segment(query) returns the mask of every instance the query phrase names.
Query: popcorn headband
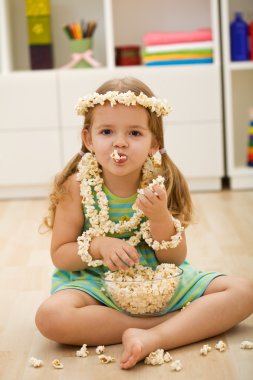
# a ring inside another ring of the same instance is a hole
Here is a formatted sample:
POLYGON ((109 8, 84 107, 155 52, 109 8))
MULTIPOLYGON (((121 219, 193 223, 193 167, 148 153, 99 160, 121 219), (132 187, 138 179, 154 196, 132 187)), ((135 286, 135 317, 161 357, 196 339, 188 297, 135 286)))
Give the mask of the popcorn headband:
POLYGON ((109 91, 104 94, 100 94, 96 92, 90 95, 85 96, 79 99, 75 109, 78 115, 85 115, 89 108, 92 108, 96 105, 104 105, 105 101, 109 101, 112 107, 117 103, 122 104, 128 106, 133 106, 137 104, 149 109, 151 112, 155 112, 159 116, 166 116, 172 111, 172 107, 168 103, 166 99, 161 99, 154 97, 149 97, 142 92, 138 96, 134 92, 130 91, 125 92, 113 91, 109 91))

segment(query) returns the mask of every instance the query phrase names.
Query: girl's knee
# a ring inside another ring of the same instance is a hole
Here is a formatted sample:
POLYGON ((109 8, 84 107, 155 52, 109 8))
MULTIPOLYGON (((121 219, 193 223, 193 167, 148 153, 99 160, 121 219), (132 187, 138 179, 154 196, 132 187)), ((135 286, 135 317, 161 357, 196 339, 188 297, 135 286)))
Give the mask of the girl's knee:
POLYGON ((235 285, 235 286, 238 290, 239 293, 240 291, 240 295, 244 297, 252 306, 253 308, 253 281, 246 278, 243 278, 239 277, 236 282, 235 285))
POLYGON ((67 323, 67 317, 63 310, 56 304, 47 300, 41 305, 37 311, 35 318, 35 322, 37 327, 41 334, 50 339, 55 341, 60 342, 60 338, 65 327, 67 323))
POLYGON ((253 281, 250 280, 246 278, 240 277, 234 277, 230 278, 230 283, 229 290, 233 292, 235 300, 238 302, 238 307, 240 307, 244 309, 247 313, 247 315, 250 315, 253 311, 253 281))
POLYGON ((205 294, 214 293, 222 291, 228 291, 230 294, 233 293, 233 295, 238 301, 247 303, 251 304, 253 309, 253 281, 243 277, 227 276, 220 276, 215 279, 206 290, 205 294))

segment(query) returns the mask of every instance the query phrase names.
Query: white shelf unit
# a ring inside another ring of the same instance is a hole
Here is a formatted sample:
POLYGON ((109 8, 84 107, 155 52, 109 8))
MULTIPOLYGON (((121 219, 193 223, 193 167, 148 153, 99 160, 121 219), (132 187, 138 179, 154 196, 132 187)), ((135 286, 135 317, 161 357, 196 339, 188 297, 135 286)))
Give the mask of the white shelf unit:
POLYGON ((247 166, 248 127, 250 118, 249 111, 253 106, 253 61, 231 62, 230 51, 230 22, 233 20, 235 11, 241 11, 248 23, 253 17, 253 4, 252 0, 222 0, 221 5, 222 35, 223 49, 223 66, 224 88, 225 120, 226 142, 226 151, 227 173, 230 179, 230 185, 232 189, 253 189, 253 168, 247 166))
MULTIPOLYGON (((82 119, 74 114, 74 106, 79 97, 94 91, 101 83, 114 77, 134 76, 146 82, 153 90, 158 97, 167 97, 175 110, 165 121, 166 146, 169 154, 185 175, 192 190, 219 190, 221 186, 221 179, 224 174, 223 161, 223 144, 221 104, 220 52, 219 47, 219 13, 218 0, 190 0, 186 2, 182 0, 113 0, 51 0, 53 41, 55 69, 40 71, 30 71, 27 38, 24 1, 16 0, 0 0, 2 14, 5 22, 0 42, 3 51, 9 58, 1 62, 2 72, 0 76, 0 113, 4 112, 0 128, 0 136, 9 136, 4 139, 0 138, 0 152, 11 150, 13 145, 12 140, 16 141, 17 150, 16 155, 22 157, 20 163, 24 166, 27 159, 30 163, 29 175, 17 179, 12 170, 8 172, 8 164, 0 164, 2 171, 0 182, 0 197, 17 196, 41 196, 47 194, 48 186, 54 173, 62 168, 67 161, 80 149, 80 133, 82 126, 82 119), (145 33, 151 31, 189 31, 204 27, 212 27, 214 46, 214 64, 204 64, 157 67, 133 66, 115 67, 114 47, 119 45, 134 44, 142 45, 142 38, 145 33), (86 21, 94 19, 98 21, 98 26, 94 36, 94 57, 104 65, 98 69, 82 69, 62 70, 61 67, 70 60, 68 41, 62 30, 64 24, 79 20, 84 17, 86 21), (38 132, 42 133, 45 146, 38 151, 39 159, 34 156, 34 146, 38 132), (10 104, 20 103, 20 95, 22 99, 18 111, 13 112, 10 121, 10 104), (22 156, 23 150, 21 137, 26 140, 26 155, 22 156), (29 130, 34 138, 24 135, 29 130), (16 83, 13 89, 8 83, 16 83), (37 177, 32 175, 37 170, 37 177)), ((10 169, 15 168, 16 162, 11 155, 7 158, 11 164, 10 169)), ((0 153, 1 161, 5 157, 0 153)))

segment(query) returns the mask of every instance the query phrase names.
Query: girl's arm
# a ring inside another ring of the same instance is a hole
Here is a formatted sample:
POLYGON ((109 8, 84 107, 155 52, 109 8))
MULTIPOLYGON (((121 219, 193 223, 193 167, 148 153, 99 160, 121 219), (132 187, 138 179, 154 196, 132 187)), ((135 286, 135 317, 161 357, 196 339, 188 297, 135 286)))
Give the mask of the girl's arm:
MULTIPOLYGON (((169 211, 167 211, 167 214, 161 216, 160 220, 150 220, 150 224, 151 232, 153 240, 156 240, 160 242, 163 240, 170 240, 171 236, 175 235, 176 231, 169 211)), ((182 236, 182 240, 176 248, 172 248, 165 250, 160 250, 155 252, 158 260, 163 263, 173 263, 178 266, 182 264, 186 257, 187 251, 187 247, 185 234, 183 231, 182 236)))
POLYGON ((76 175, 74 174, 69 177, 64 184, 64 191, 65 193, 57 205, 54 223, 52 232, 51 249, 51 257, 54 265, 58 268, 64 270, 79 270, 86 267, 77 254, 78 247, 77 242, 77 238, 82 232, 84 221, 80 192, 80 184, 76 180, 76 175))
MULTIPOLYGON (((76 181, 76 175, 74 174, 68 178, 64 185, 64 189, 66 193, 57 206, 52 234, 51 249, 51 255, 53 263, 57 268, 68 271, 77 271, 87 268, 87 264, 83 262, 78 254, 78 247, 77 240, 78 236, 82 234, 84 222, 84 218, 80 193, 80 183, 76 181)), ((131 246, 126 242, 120 239, 108 237, 97 237, 91 240, 89 251, 94 260, 98 259, 103 260, 105 265, 111 270, 124 269, 129 268, 123 263, 125 262, 131 265, 139 262, 139 255, 135 248, 131 246)))
MULTIPOLYGON (((176 232, 173 221, 172 222, 171 214, 167 208, 167 197, 166 190, 157 185, 152 190, 148 188, 144 189, 144 194, 138 196, 137 205, 149 219, 152 238, 160 242, 163 240, 167 241, 171 239, 172 236, 176 234, 176 232)), ((185 235, 183 232, 181 241, 176 248, 172 248, 165 250, 160 250, 155 252, 158 260, 165 263, 173 263, 176 265, 182 264, 185 259, 187 251, 186 240, 185 235)))
POLYGON ((73 174, 68 178, 64 184, 64 188, 65 194, 59 202, 57 206, 53 228, 52 232, 51 249, 51 257, 54 265, 60 269, 74 271, 84 269, 88 266, 83 262, 78 254, 77 255, 78 250, 77 237, 82 234, 84 222, 84 218, 80 193, 80 184, 76 179, 76 174, 73 174))

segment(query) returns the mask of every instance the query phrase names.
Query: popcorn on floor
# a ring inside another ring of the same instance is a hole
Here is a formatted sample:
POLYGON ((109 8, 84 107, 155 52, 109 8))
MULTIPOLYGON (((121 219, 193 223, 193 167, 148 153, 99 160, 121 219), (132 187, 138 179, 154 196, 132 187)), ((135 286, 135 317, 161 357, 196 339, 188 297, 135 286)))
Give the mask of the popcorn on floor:
POLYGON ((207 344, 205 346, 204 344, 200 350, 200 354, 204 356, 207 356, 208 352, 212 351, 211 350, 211 347, 207 344))
POLYGON ((179 371, 183 368, 182 364, 180 360, 176 360, 172 362, 171 365, 171 369, 178 372, 179 371))
POLYGON ((80 350, 76 351, 76 356, 79 357, 87 357, 89 353, 89 351, 87 349, 87 344, 83 344, 83 345, 80 350))
POLYGON ((240 348, 243 349, 253 349, 253 342, 249 341, 242 341, 240 345, 240 348))
POLYGON ((52 366, 57 369, 62 369, 64 367, 62 361, 61 363, 59 359, 54 359, 52 362, 52 366))
POLYGON ((34 367, 35 368, 36 368, 40 367, 44 365, 43 361, 34 357, 31 357, 29 361, 30 365, 34 367))
POLYGON ((101 345, 99 346, 97 346, 96 349, 96 354, 99 355, 103 354, 105 349, 105 346, 101 345))
POLYGON ((145 358, 144 363, 144 364, 151 365, 159 365, 170 362, 172 359, 172 358, 168 351, 167 353, 166 351, 165 354, 163 349, 157 349, 156 351, 152 352, 145 358))
POLYGON ((215 346, 215 348, 221 352, 227 351, 226 350, 227 346, 226 343, 221 340, 217 342, 215 346))
POLYGON ((100 355, 98 356, 100 363, 107 364, 113 362, 114 362, 117 360, 113 357, 104 355, 103 353, 102 355, 100 355))
MULTIPOLYGON (((144 360, 144 364, 151 365, 159 365, 173 361, 170 366, 173 371, 179 371, 183 368, 182 364, 180 360, 176 360, 172 361, 173 359, 169 352, 163 350, 165 349, 158 349, 155 351, 150 353, 144 360)), ((104 355, 105 346, 101 345, 96 347, 96 353, 98 356, 99 362, 105 364, 111 363, 117 361, 114 357, 104 355)), ((44 362, 40 359, 34 357, 29 358, 29 364, 35 368, 43 366, 44 362)), ((83 345, 79 351, 76 351, 76 356, 83 357, 87 357, 89 353, 87 349, 87 344, 83 344, 83 345)), ((222 352, 226 351, 227 347, 226 343, 221 340, 216 343, 215 347, 218 351, 222 352)), ((240 349, 253 349, 253 342, 244 340, 240 344, 240 349)), ((205 343, 200 350, 200 354, 206 356, 211 350, 211 346, 205 343)), ((57 369, 61 369, 64 367, 62 362, 58 359, 54 359, 52 362, 52 366, 57 369)))

